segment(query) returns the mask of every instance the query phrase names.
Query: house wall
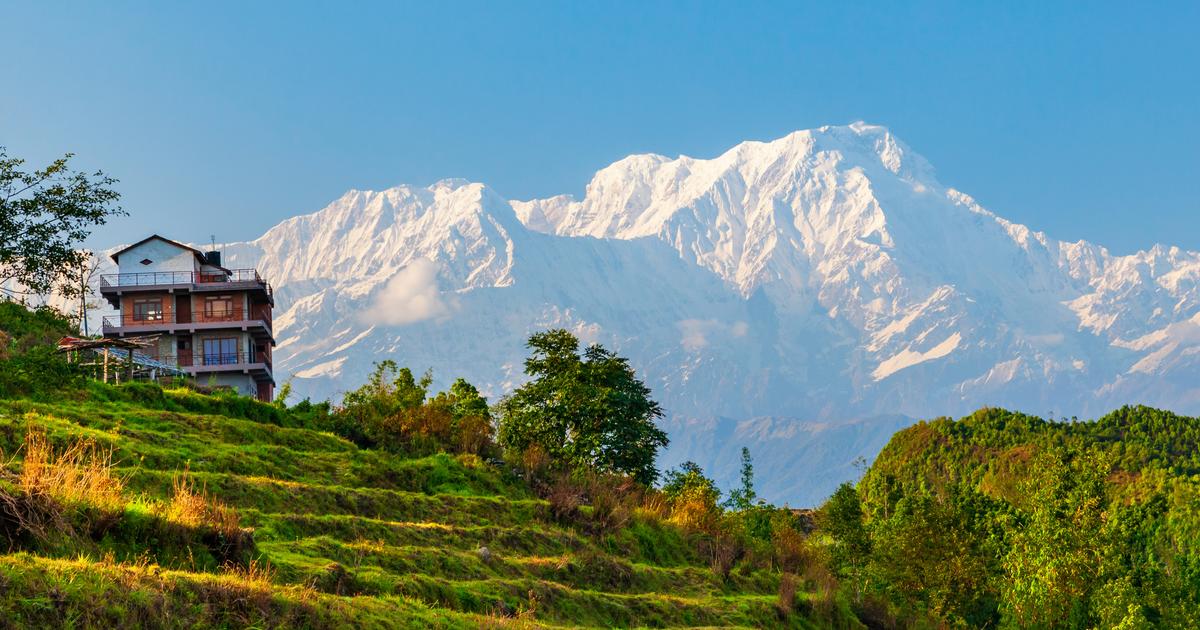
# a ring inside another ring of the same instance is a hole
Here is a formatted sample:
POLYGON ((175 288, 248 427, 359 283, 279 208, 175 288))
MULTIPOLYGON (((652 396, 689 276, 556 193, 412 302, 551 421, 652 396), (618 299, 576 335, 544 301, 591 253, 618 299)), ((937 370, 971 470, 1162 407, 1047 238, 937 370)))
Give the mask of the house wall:
POLYGON ((164 358, 177 356, 176 337, 173 335, 163 335, 158 340, 157 346, 158 352, 158 357, 164 358))
POLYGON ((198 266, 194 253, 190 251, 157 239, 153 239, 120 254, 118 261, 119 273, 182 272, 193 272, 197 270, 198 266), (147 265, 140 264, 144 258, 153 261, 147 265))
POLYGON ((196 382, 202 385, 207 385, 210 383, 220 386, 228 386, 236 388, 240 394, 252 397, 257 396, 257 386, 255 381, 250 375, 239 373, 214 373, 211 379, 209 375, 203 375, 196 379, 196 382))

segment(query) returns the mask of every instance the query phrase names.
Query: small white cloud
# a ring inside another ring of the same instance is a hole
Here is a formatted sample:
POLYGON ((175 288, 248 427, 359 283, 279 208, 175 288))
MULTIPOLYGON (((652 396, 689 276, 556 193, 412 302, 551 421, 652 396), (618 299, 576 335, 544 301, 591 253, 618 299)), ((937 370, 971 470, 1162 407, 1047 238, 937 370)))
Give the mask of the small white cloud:
POLYGON ((438 268, 435 262, 425 259, 419 259, 397 272, 374 298, 372 306, 359 317, 365 323, 399 326, 448 316, 452 310, 451 305, 443 299, 437 283, 438 268))
POLYGON ((1035 345, 1046 347, 1060 345, 1065 341, 1065 336, 1061 333, 1048 333, 1050 334, 1030 335, 1027 337, 1029 341, 1035 345))
POLYGON ((682 335, 681 344, 686 350, 694 352, 702 349, 708 346, 709 342, 705 331, 710 328, 713 323, 711 320, 687 319, 683 320, 678 323, 682 335))
POLYGON ((749 331, 749 325, 743 321, 739 321, 729 324, 710 319, 685 319, 677 323, 681 333, 681 345, 690 352, 695 352, 707 347, 714 341, 730 338, 743 338, 749 331))

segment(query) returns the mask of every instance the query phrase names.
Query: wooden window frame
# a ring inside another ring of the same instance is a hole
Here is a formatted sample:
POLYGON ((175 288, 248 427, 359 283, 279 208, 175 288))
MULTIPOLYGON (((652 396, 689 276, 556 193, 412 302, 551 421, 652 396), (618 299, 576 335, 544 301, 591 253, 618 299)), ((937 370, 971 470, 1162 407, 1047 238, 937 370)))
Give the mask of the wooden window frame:
POLYGON ((165 314, 162 296, 151 298, 133 298, 131 302, 130 315, 131 321, 142 322, 157 322, 165 320, 165 314), (157 305, 157 309, 153 310, 145 308, 152 305, 157 305))
POLYGON ((201 344, 201 352, 204 365, 234 365, 239 363, 240 345, 241 339, 238 337, 207 337, 202 339, 201 344), (225 349, 225 342, 232 342, 232 352, 225 349), (215 352, 210 352, 209 347, 210 342, 216 346, 215 352))
POLYGON ((228 320, 233 318, 238 311, 233 295, 224 295, 220 296, 205 296, 204 301, 204 317, 207 319, 213 319, 228 320), (213 307, 219 303, 224 303, 229 306, 219 310, 213 307))

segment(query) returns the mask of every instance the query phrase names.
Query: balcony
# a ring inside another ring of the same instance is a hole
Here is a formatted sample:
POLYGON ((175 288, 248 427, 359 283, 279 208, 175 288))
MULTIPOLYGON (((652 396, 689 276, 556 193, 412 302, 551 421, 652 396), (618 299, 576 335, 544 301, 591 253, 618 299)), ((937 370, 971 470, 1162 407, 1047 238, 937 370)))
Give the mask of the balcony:
POLYGON ((120 315, 102 317, 102 331, 105 336, 124 336, 128 334, 171 333, 183 332, 192 333, 213 330, 237 329, 273 337, 272 310, 269 305, 258 305, 247 310, 239 308, 214 310, 152 312, 146 313, 124 313, 120 315))
POLYGON ((240 290, 259 291, 273 304, 273 288, 258 273, 256 269, 237 269, 226 272, 146 272, 107 274, 100 275, 99 288, 101 293, 117 306, 114 298, 127 291, 164 290, 170 292, 181 290, 194 292, 215 291, 236 291, 240 290))
POLYGON ((179 351, 176 355, 149 355, 150 359, 155 362, 180 369, 194 376, 200 373, 227 372, 239 372, 248 373, 262 380, 271 378, 272 360, 268 353, 236 351, 230 352, 179 351))

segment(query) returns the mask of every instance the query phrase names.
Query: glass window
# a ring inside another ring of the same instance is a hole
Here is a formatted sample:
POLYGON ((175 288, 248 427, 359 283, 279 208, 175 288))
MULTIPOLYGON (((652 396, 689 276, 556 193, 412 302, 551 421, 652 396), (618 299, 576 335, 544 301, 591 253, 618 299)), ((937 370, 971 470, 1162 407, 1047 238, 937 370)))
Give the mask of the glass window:
POLYGON ((203 340, 204 365, 229 365, 238 363, 237 338, 210 338, 203 340))
POLYGON ((135 321, 161 321, 163 318, 163 307, 161 298, 138 298, 133 301, 132 318, 135 321))
POLYGON ((235 314, 234 311, 234 304, 232 296, 217 296, 213 297, 206 297, 204 308, 205 317, 209 319, 233 319, 235 314))

